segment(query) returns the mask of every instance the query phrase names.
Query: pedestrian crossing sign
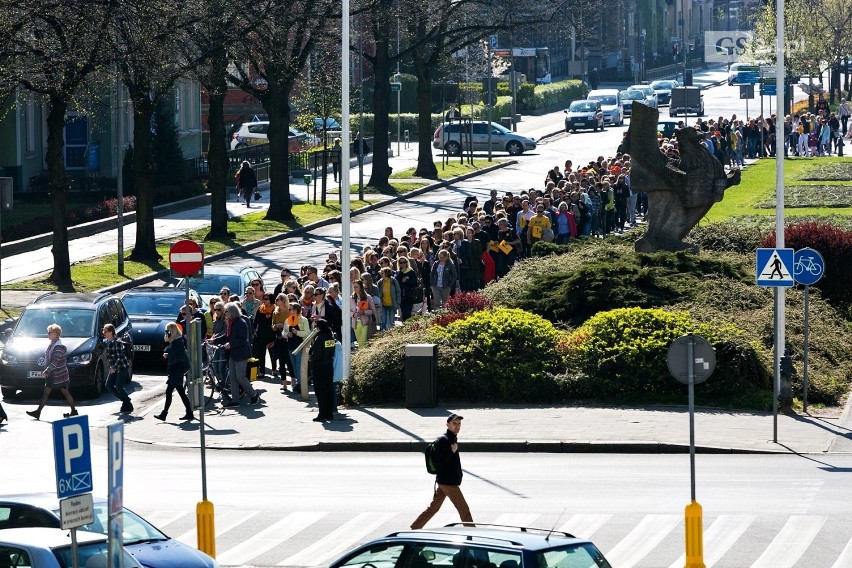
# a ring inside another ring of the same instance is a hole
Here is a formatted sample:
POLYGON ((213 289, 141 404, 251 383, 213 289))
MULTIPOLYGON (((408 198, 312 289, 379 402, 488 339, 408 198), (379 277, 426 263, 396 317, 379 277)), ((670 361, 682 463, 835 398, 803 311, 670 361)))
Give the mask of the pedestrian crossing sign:
POLYGON ((782 249, 760 248, 756 250, 756 280, 758 286, 773 287, 789 287, 793 286, 795 281, 793 273, 794 261, 794 249, 782 249))

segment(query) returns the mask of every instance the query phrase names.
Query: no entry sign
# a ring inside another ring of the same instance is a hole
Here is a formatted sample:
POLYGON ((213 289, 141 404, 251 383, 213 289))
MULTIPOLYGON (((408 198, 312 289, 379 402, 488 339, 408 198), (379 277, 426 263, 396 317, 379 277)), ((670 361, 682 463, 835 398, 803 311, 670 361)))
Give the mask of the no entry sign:
POLYGON ((173 244, 169 254, 170 268, 174 274, 186 277, 193 276, 201 270, 204 260, 204 253, 202 247, 196 242, 189 240, 180 240, 173 244))

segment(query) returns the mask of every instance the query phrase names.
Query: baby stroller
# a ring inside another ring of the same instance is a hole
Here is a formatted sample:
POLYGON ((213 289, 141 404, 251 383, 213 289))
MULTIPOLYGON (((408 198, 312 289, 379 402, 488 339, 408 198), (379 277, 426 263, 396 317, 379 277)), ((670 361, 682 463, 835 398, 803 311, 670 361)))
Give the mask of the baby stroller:
POLYGON ((205 407, 212 402, 217 392, 220 393, 220 401, 229 398, 229 384, 227 380, 227 364, 224 365, 224 373, 220 373, 220 369, 227 360, 227 353, 222 346, 212 344, 208 342, 205 345, 207 357, 207 363, 203 371, 204 383, 211 387, 210 396, 205 398, 205 407))

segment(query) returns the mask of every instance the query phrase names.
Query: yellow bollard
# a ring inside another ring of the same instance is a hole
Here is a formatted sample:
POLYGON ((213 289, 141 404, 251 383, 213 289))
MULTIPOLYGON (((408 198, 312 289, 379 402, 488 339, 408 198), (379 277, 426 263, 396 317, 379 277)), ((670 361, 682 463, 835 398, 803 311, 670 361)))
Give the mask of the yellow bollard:
POLYGON ((701 505, 697 501, 693 501, 685 507, 685 568, 705 568, 703 557, 703 532, 702 509, 701 505))
POLYGON ((214 558, 216 555, 214 522, 214 507, 211 501, 203 500, 197 504, 196 510, 197 520, 197 535, 198 549, 203 552, 214 558))

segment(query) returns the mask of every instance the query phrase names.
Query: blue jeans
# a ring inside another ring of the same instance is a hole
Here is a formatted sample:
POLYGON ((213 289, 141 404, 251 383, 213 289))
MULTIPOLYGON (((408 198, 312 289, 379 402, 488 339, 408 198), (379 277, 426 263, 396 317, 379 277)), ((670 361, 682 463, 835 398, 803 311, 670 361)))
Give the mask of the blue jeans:
POLYGON ((384 306, 383 304, 381 311, 381 331, 385 331, 393 328, 396 313, 396 309, 394 307, 384 306))
POLYGON ((128 380, 126 368, 123 370, 118 370, 109 374, 106 380, 106 385, 107 390, 116 396, 122 403, 127 404, 131 403, 130 399, 124 387, 124 385, 128 380))

